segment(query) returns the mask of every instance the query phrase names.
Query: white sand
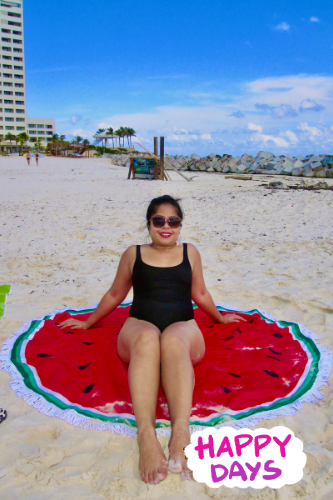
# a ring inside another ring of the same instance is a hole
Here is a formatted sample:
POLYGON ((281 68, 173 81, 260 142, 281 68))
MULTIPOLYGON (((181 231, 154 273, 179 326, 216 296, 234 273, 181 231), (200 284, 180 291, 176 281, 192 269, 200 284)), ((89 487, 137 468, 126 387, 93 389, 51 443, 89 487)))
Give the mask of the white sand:
MULTIPOLYGON (((181 197, 186 216, 182 233, 183 239, 196 245, 202 256, 206 283, 215 301, 250 309, 258 307, 281 319, 300 322, 320 335, 322 344, 333 350, 333 230, 333 192, 285 191, 277 190, 273 193, 258 185, 267 180, 260 175, 252 181, 225 180, 224 175, 201 173, 190 184, 172 172, 173 182, 127 181, 127 169, 110 165, 109 160, 41 159, 37 168, 33 159, 29 168, 24 158, 0 158, 0 283, 13 283, 12 295, 8 298, 7 317, 1 322, 0 342, 20 328, 23 322, 65 306, 80 307, 96 303, 112 283, 120 256, 128 245, 146 243, 145 212, 150 199, 163 193, 181 197)), ((34 500, 57 499, 119 499, 138 498, 176 500, 193 498, 197 500, 230 498, 331 500, 333 495, 333 396, 329 386, 323 388, 324 400, 316 404, 306 404, 295 416, 263 421, 260 426, 286 425, 302 440, 308 458, 303 481, 293 486, 286 486, 279 490, 230 490, 224 487, 215 490, 193 481, 183 481, 172 473, 159 485, 146 485, 140 480, 138 472, 138 450, 136 440, 114 434, 77 428, 58 419, 45 416, 16 396, 9 388, 10 377, 0 370, 0 406, 8 410, 8 419, 0 425, 0 496, 2 500, 22 498, 34 500)), ((168 438, 159 438, 166 451, 168 438)))

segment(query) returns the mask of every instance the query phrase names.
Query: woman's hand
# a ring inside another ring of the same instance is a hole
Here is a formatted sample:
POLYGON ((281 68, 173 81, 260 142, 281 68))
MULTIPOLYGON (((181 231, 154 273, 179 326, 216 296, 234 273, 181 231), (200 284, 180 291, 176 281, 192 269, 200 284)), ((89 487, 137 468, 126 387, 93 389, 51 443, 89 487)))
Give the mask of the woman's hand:
POLYGON ((58 325, 61 329, 70 327, 72 330, 79 329, 88 329, 86 321, 81 321, 74 318, 70 318, 66 320, 58 325))
POLYGON ((239 322, 243 321, 247 322, 247 320, 240 316, 236 314, 228 314, 226 315, 221 317, 221 323, 227 324, 228 323, 235 322, 239 322))

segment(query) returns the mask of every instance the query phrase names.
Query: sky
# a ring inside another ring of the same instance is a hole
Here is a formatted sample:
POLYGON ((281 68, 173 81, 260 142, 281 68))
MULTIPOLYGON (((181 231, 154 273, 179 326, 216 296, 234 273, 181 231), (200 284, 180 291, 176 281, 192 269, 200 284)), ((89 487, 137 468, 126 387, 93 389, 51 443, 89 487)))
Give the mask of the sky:
POLYGON ((136 130, 136 139, 146 147, 153 148, 153 136, 165 136, 166 154, 198 154, 202 156, 212 153, 239 155, 247 153, 256 155, 262 149, 276 154, 333 154, 333 12, 331 0, 278 0, 271 2, 260 0, 194 0, 142 1, 78 0, 24 0, 27 112, 28 116, 55 118, 57 133, 66 135, 67 140, 79 135, 92 141, 97 128, 129 126, 136 130))

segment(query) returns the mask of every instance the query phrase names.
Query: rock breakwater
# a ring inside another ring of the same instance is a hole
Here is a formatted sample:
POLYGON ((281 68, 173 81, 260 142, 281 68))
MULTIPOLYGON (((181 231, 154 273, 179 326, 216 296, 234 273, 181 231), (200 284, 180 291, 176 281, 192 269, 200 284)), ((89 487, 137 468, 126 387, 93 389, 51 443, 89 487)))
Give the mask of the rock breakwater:
MULTIPOLYGON (((176 169, 182 171, 194 171, 215 172, 241 174, 252 174, 281 175, 324 178, 333 178, 333 155, 322 154, 317 156, 313 154, 304 156, 302 155, 295 157, 288 155, 275 156, 272 152, 260 151, 256 157, 246 154, 236 157, 226 154, 222 155, 212 154, 205 157, 201 157, 195 154, 188 156, 177 155, 175 156, 166 156, 167 161, 176 169)), ((138 156, 138 152, 133 154, 103 155, 109 158, 113 164, 125 166, 129 167, 130 156, 138 156)), ((149 155, 141 153, 139 155, 145 157, 149 155)), ((170 169, 167 165, 165 169, 170 169)))

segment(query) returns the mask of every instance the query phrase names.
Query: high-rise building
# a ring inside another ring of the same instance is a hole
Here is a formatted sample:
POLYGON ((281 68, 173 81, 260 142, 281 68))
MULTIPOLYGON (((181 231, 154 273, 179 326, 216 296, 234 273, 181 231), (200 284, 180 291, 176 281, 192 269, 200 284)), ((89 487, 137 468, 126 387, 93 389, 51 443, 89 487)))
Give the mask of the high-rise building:
MULTIPOLYGON (((49 138, 55 133, 54 120, 38 118, 29 119, 26 115, 26 96, 25 73, 24 27, 23 16, 23 0, 0 0, 0 33, 1 37, 0 52, 0 138, 3 138, 8 132, 16 135, 22 132, 29 134, 31 124, 42 128, 39 132, 44 133, 43 138, 46 143, 47 139, 47 133, 49 138)), ((35 139, 32 135, 31 139, 35 139)))

